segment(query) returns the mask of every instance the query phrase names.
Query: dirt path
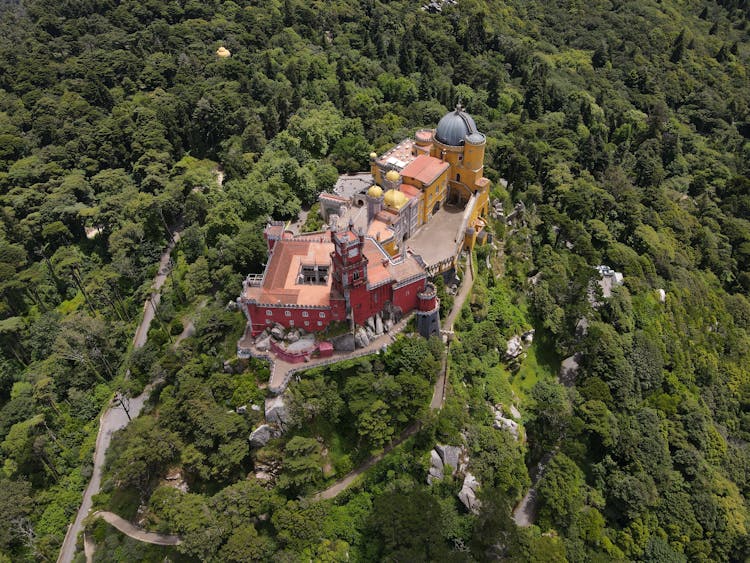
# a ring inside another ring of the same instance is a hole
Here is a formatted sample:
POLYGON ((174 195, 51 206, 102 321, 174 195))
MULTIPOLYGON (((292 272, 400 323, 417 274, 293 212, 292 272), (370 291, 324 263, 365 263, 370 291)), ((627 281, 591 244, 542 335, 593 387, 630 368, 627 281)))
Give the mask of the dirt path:
POLYGON ((160 259, 158 272, 152 283, 152 291, 150 295, 144 303, 143 310, 143 318, 136 330, 133 341, 133 349, 140 348, 146 344, 149 328, 155 314, 155 309, 159 306, 161 294, 160 291, 168 276, 170 269, 170 264, 171 252, 176 244, 180 239, 180 233, 176 232, 173 236, 174 240, 170 243, 160 259))
MULTIPOLYGON (((377 463, 387 454, 417 432, 421 425, 415 423, 405 429, 398 438, 389 444, 381 453, 369 458, 354 470, 328 488, 316 494, 313 499, 320 500, 333 498, 347 488, 361 475, 377 463)), ((466 277, 454 302, 452 310, 446 319, 445 329, 451 331, 456 316, 461 309, 470 291, 474 281, 471 259, 469 256, 466 277)), ((447 376, 448 358, 449 351, 447 347, 440 374, 436 381, 430 405, 430 410, 436 410, 442 408, 445 397, 445 384, 447 376)))
POLYGON ((537 513, 537 505, 538 501, 537 497, 536 488, 540 480, 543 476, 549 462, 559 450, 559 445, 546 454, 538 463, 532 476, 533 484, 527 493, 519 503, 513 510, 512 516, 517 526, 522 527, 529 527, 534 523, 537 513))
MULTIPOLYGON (((92 476, 84 492, 81 503, 73 523, 69 526, 56 563, 69 563, 75 555, 77 537, 82 528, 83 521, 88 514, 92 506, 92 497, 100 491, 102 471, 106 453, 113 434, 128 425, 130 421, 122 407, 118 405, 109 407, 101 416, 94 453, 92 476)), ((141 348, 147 341, 148 330, 154 317, 154 311, 159 302, 161 289, 169 272, 169 260, 173 249, 180 236, 178 231, 174 236, 174 241, 168 245, 160 260, 158 273, 154 279, 152 292, 144 304, 144 310, 143 318, 136 330, 133 341, 133 349, 141 348)), ((130 399, 128 409, 131 418, 137 417, 151 392, 152 385, 148 385, 139 396, 130 399)))
POLYGON ((415 434, 420 428, 420 423, 413 423, 402 432, 397 439, 393 441, 378 454, 369 458, 354 470, 328 488, 314 495, 314 500, 321 500, 333 498, 351 485, 355 479, 373 466, 394 449, 407 439, 415 434))
POLYGON ((289 224, 289 230, 295 234, 300 234, 302 226, 305 224, 310 211, 310 207, 303 207, 300 211, 298 215, 297 220, 289 224))
POLYGON ((465 277, 460 287, 455 299, 451 311, 447 317, 443 328, 447 331, 452 331, 455 320, 460 313, 463 306, 472 288, 474 282, 473 265, 471 254, 468 254, 467 265, 464 272, 465 277))
POLYGON ((217 167, 213 169, 213 172, 216 178, 216 181, 220 189, 221 188, 223 187, 223 183, 225 176, 224 169, 219 165, 217 167))
MULTIPOLYGON (((469 255, 468 264, 466 271, 466 276, 457 295, 450 313, 446 319, 443 329, 449 333, 453 331, 453 325, 456 317, 460 312, 470 292, 474 282, 474 278, 471 259, 471 255, 469 255)), ((448 366, 447 364, 449 352, 450 342, 449 343, 446 352, 442 369, 434 388, 433 395, 430 406, 432 410, 442 408, 445 400, 446 385, 448 374, 448 366)))
POLYGON ((194 336, 195 332, 194 318, 200 310, 206 306, 208 300, 203 299, 198 305, 192 315, 182 319, 184 327, 182 332, 177 336, 172 346, 176 349, 184 339, 194 336))
POLYGON ((158 545, 170 546, 179 545, 182 541, 179 536, 155 533, 146 531, 134 525, 130 522, 111 512, 102 511, 98 511, 93 514, 94 517, 101 518, 118 530, 129 537, 142 542, 158 545))

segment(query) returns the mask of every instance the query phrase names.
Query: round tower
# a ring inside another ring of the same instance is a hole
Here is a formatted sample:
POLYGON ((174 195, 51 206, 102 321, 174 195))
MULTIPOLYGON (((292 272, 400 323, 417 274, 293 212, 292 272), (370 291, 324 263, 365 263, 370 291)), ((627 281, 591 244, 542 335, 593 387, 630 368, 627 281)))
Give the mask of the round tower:
POLYGON ((437 294, 435 286, 429 281, 422 290, 418 294, 418 309, 422 312, 431 312, 437 305, 437 294))
POLYGON ((417 294, 418 300, 418 305, 416 313, 416 318, 417 330, 422 337, 427 338, 431 336, 440 334, 440 326, 439 303, 435 286, 429 281, 422 290, 417 294))
POLYGON ((478 132, 474 132, 465 137, 463 167, 475 173, 477 179, 483 177, 483 165, 486 142, 486 138, 484 134, 478 132))
POLYGON ((398 190, 401 183, 401 174, 397 171, 391 168, 385 175, 383 182, 384 188, 386 191, 393 190, 398 190))
POLYGON ((381 187, 373 184, 368 190, 366 198, 367 206, 367 220, 369 224, 378 213, 382 210, 384 197, 384 193, 381 187))
POLYGON ((424 147, 429 146, 433 141, 433 130, 424 129, 422 130, 418 130, 415 134, 415 143, 417 146, 424 147))

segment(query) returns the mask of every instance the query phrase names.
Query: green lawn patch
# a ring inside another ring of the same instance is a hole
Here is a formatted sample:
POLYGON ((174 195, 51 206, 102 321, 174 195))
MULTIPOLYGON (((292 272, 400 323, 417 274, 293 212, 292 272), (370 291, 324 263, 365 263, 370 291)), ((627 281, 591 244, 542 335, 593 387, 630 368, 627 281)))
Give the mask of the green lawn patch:
POLYGON ((555 352, 552 341, 548 333, 543 330, 537 330, 532 345, 526 350, 526 356, 521 363, 520 369, 511 377, 511 384, 517 395, 523 399, 528 398, 531 390, 538 381, 546 379, 556 379, 559 372, 560 361, 555 352))

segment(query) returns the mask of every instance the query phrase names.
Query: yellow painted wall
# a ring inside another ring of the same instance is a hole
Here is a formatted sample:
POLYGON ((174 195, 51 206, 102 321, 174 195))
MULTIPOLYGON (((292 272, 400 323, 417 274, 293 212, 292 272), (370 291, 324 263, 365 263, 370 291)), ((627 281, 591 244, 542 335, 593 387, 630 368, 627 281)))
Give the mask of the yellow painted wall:
POLYGON ((432 184, 425 186, 423 190, 422 201, 419 220, 420 224, 425 224, 431 216, 431 213, 436 203, 444 201, 447 190, 447 182, 450 169, 446 169, 432 184))

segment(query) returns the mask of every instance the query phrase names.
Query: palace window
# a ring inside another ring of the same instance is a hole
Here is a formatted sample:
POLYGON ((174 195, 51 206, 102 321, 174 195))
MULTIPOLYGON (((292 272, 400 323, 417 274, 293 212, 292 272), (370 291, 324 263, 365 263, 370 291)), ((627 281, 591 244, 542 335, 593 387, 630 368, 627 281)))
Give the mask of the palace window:
POLYGON ((266 315, 268 316, 272 316, 273 314, 272 310, 268 309, 267 311, 266 309, 266 315))
POLYGON ((285 316, 286 317, 291 317, 291 311, 287 310, 284 312, 285 316))
POLYGON ((303 317, 307 317, 309 316, 309 312, 307 311, 303 311, 302 314, 303 317))
POLYGON ((322 285, 326 284, 328 280, 329 268, 327 265, 301 265, 298 277, 298 283, 303 284, 313 284, 322 285))
POLYGON ((305 320, 304 322, 304 326, 309 326, 309 321, 305 320))
POLYGON ((324 319, 326 316, 325 312, 320 312, 319 315, 319 317, 324 319))
POLYGON ((322 323, 323 325, 322 321, 317 321, 317 325, 318 327, 322 327, 322 323))

